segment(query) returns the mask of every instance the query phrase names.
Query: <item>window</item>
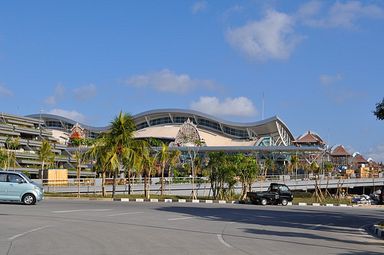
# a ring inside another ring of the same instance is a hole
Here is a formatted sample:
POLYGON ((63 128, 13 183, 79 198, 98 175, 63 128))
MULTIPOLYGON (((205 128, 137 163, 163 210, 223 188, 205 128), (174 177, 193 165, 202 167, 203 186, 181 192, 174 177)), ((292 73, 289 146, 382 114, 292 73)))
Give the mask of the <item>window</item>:
POLYGON ((143 122, 139 124, 138 124, 136 128, 138 130, 148 127, 148 123, 147 122, 143 122))
POLYGON ((285 192, 289 191, 288 190, 288 187, 284 186, 281 186, 279 187, 280 191, 285 192))
POLYGON ((16 174, 8 174, 8 182, 15 183, 17 183, 24 182, 23 178, 16 174))
POLYGON ((159 118, 151 120, 150 119, 150 123, 153 127, 155 125, 159 125, 163 124, 172 123, 171 119, 169 118, 171 117, 162 117, 164 118, 159 118))
POLYGON ((198 119, 199 125, 214 129, 220 131, 221 131, 220 125, 218 123, 210 121, 211 120, 207 120, 205 119, 200 118, 198 119))
POLYGON ((3 173, 0 173, 0 182, 7 182, 7 174, 3 173))
POLYGON ((248 136, 248 134, 246 130, 243 130, 232 128, 225 126, 223 128, 225 133, 230 135, 239 137, 240 138, 247 138, 248 136))

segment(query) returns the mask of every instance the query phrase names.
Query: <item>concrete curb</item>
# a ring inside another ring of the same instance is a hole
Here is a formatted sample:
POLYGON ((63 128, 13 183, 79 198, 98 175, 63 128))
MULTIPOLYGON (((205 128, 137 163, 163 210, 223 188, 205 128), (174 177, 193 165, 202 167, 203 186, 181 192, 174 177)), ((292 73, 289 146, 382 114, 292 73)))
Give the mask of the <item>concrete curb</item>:
MULTIPOLYGON (((102 199, 105 201, 127 202, 147 202, 156 203, 160 202, 169 203, 195 203, 214 204, 236 204, 240 202, 236 201, 216 200, 212 200, 184 199, 150 199, 134 198, 128 199, 130 198, 117 198, 113 199, 102 199)), ((88 199, 91 200, 96 200, 94 199, 88 199)))
MULTIPOLYGON (((161 202, 166 203, 193 203, 216 204, 247 204, 246 202, 242 202, 237 200, 236 201, 230 200, 232 201, 220 200, 207 200, 201 199, 203 200, 195 199, 197 200, 187 199, 157 199, 151 198, 153 199, 133 198, 114 198, 116 199, 108 198, 87 198, 83 197, 79 198, 73 197, 45 197, 46 200, 63 200, 94 201, 105 201, 128 202, 135 202, 142 203, 144 202, 157 203, 161 202)), ((362 208, 369 207, 367 208, 376 207, 384 207, 383 205, 363 205, 331 204, 326 204, 314 203, 310 204, 306 203, 296 203, 288 202, 288 206, 298 206, 302 207, 306 206, 313 207, 348 207, 346 208, 357 207, 362 208)))

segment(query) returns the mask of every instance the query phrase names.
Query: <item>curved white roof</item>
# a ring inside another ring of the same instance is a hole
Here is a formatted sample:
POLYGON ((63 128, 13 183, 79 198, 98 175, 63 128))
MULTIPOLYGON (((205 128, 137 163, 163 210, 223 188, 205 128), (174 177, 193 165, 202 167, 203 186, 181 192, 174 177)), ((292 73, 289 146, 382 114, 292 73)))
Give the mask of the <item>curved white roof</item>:
MULTIPOLYGON (((265 138, 270 139, 270 145, 290 145, 294 138, 288 127, 280 118, 276 116, 260 121, 244 123, 228 121, 200 112, 192 110, 176 109, 158 109, 140 113, 132 116, 137 128, 136 137, 149 137, 174 139, 178 129, 188 118, 196 124, 200 133, 205 134, 202 138, 207 139, 207 146, 211 143, 225 146, 226 144, 235 146, 240 145, 254 145, 261 142, 265 138), (216 142, 221 139, 220 143, 216 142)), ((62 124, 63 128, 68 124, 75 125, 76 121, 60 116, 49 114, 35 114, 27 116, 37 119, 41 118, 45 121, 56 121, 62 124)), ((97 133, 108 130, 109 126, 103 127, 94 127, 79 123, 82 127, 89 131, 97 133)))

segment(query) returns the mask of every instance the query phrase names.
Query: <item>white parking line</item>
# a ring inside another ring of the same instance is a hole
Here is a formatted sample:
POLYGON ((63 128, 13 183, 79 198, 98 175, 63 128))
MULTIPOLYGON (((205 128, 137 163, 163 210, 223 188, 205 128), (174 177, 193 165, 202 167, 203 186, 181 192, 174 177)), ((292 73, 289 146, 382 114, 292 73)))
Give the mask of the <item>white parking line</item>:
POLYGON ((113 209, 78 209, 76 210, 68 210, 56 211, 52 211, 52 213, 64 213, 79 212, 98 212, 109 211, 113 209))
POLYGON ((14 241, 13 240, 19 237, 21 237, 30 233, 35 232, 49 227, 52 225, 48 225, 44 226, 30 230, 19 234, 13 236, 7 239, 10 241, 14 241))
POLYGON ((179 218, 175 218, 167 219, 170 221, 183 220, 195 218, 197 217, 180 217, 179 218))
POLYGON ((232 246, 226 242, 225 241, 222 236, 222 234, 217 234, 218 240, 224 245, 229 248, 232 248, 232 246))
POLYGON ((107 217, 111 217, 123 215, 129 215, 140 214, 144 212, 126 212, 124 213, 119 213, 107 215, 107 217))

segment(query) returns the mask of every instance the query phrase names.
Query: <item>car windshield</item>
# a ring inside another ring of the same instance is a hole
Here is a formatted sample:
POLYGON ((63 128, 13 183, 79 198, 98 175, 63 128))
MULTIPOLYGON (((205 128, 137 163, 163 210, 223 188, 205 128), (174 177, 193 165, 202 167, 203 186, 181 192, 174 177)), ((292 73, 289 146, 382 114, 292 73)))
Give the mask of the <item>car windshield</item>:
POLYGON ((29 177, 22 173, 19 174, 22 175, 30 184, 32 181, 29 177))

